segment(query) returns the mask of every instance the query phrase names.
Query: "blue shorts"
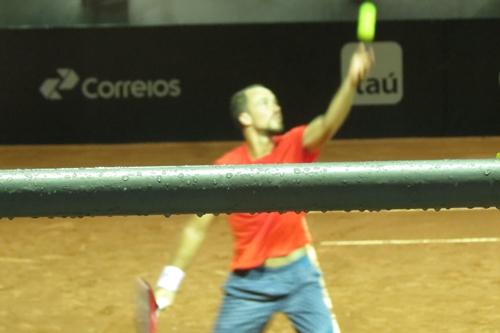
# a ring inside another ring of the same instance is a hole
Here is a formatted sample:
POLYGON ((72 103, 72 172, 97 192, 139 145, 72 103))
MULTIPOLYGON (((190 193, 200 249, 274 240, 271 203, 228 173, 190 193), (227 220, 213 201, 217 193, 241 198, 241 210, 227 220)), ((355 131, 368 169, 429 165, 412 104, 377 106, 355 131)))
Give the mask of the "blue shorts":
POLYGON ((298 333, 333 333, 332 316, 323 299, 322 290, 320 283, 320 273, 306 255, 296 261, 283 267, 275 268, 260 267, 249 270, 232 272, 225 283, 224 290, 225 294, 214 329, 215 333, 253 333, 262 332, 274 313, 282 312, 289 318, 298 333))

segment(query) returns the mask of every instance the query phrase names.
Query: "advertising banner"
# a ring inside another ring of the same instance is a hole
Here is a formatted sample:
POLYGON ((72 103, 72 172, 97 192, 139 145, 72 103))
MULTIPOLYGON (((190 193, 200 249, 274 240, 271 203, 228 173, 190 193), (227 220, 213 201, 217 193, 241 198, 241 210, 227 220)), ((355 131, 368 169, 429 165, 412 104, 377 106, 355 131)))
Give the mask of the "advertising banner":
MULTIPOLYGON (((0 53, 0 110, 2 117, 0 124, 0 144, 33 143, 91 143, 212 140, 233 140, 241 138, 230 117, 227 103, 234 92, 250 84, 262 83, 274 91, 282 107, 287 128, 307 122, 325 110, 341 81, 355 44, 355 23, 338 22, 334 23, 293 23, 288 24, 171 26, 34 29, 1 29, 0 34, 4 47, 0 53)), ((339 133, 339 137, 354 138, 459 135, 500 135, 500 81, 500 34, 491 34, 499 25, 497 20, 468 21, 437 21, 381 22, 377 28, 377 40, 373 45, 377 54, 376 64, 366 81, 359 86, 352 113, 339 133)))

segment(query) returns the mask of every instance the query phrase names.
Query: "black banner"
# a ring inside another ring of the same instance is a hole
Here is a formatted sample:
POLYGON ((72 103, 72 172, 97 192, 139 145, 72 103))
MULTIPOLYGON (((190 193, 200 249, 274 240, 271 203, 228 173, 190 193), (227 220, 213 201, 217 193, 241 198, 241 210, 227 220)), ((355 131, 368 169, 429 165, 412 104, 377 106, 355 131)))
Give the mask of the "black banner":
MULTIPOLYGON (((355 38, 355 23, 298 23, 292 24, 230 25, 36 29, 0 29, 3 46, 0 55, 0 108, 2 115, 0 126, 0 144, 33 143, 61 143, 231 140, 241 138, 229 117, 228 100, 233 92, 249 84, 262 83, 275 92, 283 109, 286 128, 306 122, 325 110, 341 80, 341 48, 355 38)), ((338 136, 346 138, 461 135, 500 135, 500 47, 499 20, 465 21, 416 21, 380 22, 376 38, 402 49, 402 82, 401 100, 394 104, 356 105, 338 136)), ((386 77, 394 80, 394 74, 388 70, 386 77)))

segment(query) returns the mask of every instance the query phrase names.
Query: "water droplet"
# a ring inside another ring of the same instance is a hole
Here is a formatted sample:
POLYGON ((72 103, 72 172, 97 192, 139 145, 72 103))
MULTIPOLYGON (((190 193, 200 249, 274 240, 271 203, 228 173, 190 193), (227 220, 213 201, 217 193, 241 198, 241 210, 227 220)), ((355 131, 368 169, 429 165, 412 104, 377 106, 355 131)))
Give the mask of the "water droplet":
POLYGON ((127 191, 128 190, 127 187, 123 187, 122 189, 123 191, 127 191))
POLYGON ((227 173, 226 176, 226 178, 229 178, 227 179, 232 178, 233 174, 232 176, 232 173, 227 173))
POLYGON ((300 174, 300 169, 298 168, 294 168, 294 173, 296 174, 300 174))
POLYGON ((486 170, 484 173, 485 176, 489 176, 491 173, 491 171, 490 170, 486 170))
POLYGON ((156 180, 157 180, 158 183, 161 183, 162 179, 161 176, 157 176, 156 180))
POLYGON ((127 176, 123 176, 122 179, 124 181, 128 181, 129 177, 127 176))

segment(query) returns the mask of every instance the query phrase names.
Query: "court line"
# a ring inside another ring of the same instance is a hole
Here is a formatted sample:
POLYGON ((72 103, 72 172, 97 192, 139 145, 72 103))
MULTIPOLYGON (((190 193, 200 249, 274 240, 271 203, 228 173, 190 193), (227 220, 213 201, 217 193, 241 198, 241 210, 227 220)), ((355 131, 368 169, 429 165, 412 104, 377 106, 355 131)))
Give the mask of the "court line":
POLYGON ((320 242, 320 246, 359 246, 382 245, 407 245, 430 244, 443 244, 478 243, 485 243, 500 242, 500 237, 485 237, 483 238, 468 238, 446 239, 430 239, 396 240, 363 240, 341 241, 324 241, 320 242))

